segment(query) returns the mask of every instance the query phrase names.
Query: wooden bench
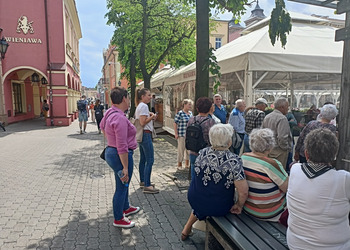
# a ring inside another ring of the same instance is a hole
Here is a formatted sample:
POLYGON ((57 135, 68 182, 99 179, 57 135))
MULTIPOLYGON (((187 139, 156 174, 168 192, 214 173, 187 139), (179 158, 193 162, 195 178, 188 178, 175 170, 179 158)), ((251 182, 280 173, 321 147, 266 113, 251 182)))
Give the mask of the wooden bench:
POLYGON ((261 249, 265 250, 270 249, 274 249, 278 250, 283 249, 288 249, 286 238, 286 232, 287 228, 279 223, 260 221, 243 213, 239 215, 230 214, 223 217, 212 217, 207 219, 206 228, 205 250, 214 249, 245 249, 249 250, 254 249, 261 249))

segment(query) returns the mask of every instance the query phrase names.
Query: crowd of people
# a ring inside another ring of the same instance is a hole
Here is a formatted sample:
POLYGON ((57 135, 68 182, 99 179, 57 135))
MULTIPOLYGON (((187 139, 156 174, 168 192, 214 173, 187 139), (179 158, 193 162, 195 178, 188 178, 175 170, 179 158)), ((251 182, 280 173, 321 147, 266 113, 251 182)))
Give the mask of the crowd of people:
MULTIPOLYGON (((222 97, 216 93, 213 98, 201 97, 195 102, 196 116, 193 115, 193 101, 188 99, 183 100, 182 106, 175 115, 174 124, 175 137, 178 143, 177 160, 177 169, 188 170, 191 181, 188 192, 188 200, 193 210, 181 233, 181 239, 185 240, 192 235, 192 227, 196 221, 204 221, 209 216, 221 216, 231 213, 239 214, 243 212, 260 220, 278 222, 288 227, 287 234, 288 245, 292 249, 350 249, 350 229, 348 216, 350 211, 350 172, 334 170, 334 162, 339 146, 336 126, 332 123, 338 112, 335 105, 328 103, 323 106, 317 116, 305 126, 296 142, 293 162, 294 138, 291 131, 297 120, 289 111, 289 101, 285 98, 277 98, 273 104, 274 110, 266 116, 264 111, 269 106, 265 98, 258 98, 253 107, 246 107, 245 100, 237 99, 235 108, 228 114, 222 103, 222 97)), ((147 89, 139 89, 136 95, 137 106, 134 119, 130 120, 125 115, 130 106, 129 96, 124 88, 116 87, 111 92, 112 107, 106 111, 104 116, 98 123, 109 143, 105 153, 106 161, 115 173, 116 188, 113 200, 114 226, 128 228, 135 226, 127 217, 140 211, 139 207, 132 206, 128 199, 128 187, 133 171, 133 152, 139 145, 140 155, 139 168, 140 186, 145 194, 157 194, 159 191, 151 181, 152 167, 155 159, 152 139, 154 134, 153 122, 157 117, 157 113, 150 111, 148 104, 152 102, 151 92, 147 89)))

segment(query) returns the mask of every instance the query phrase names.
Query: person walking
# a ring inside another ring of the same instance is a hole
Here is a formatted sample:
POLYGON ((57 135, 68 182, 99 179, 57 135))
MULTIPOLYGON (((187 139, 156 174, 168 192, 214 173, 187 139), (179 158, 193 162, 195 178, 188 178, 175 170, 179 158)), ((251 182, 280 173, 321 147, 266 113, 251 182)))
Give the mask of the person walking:
POLYGON ((95 111, 94 106, 95 106, 93 101, 92 100, 89 106, 90 111, 91 109, 91 118, 93 123, 95 123, 95 111))
POLYGON ((234 129, 240 137, 242 141, 241 141, 240 145, 236 148, 234 148, 234 152, 237 156, 238 155, 240 154, 241 146, 242 146, 245 132, 245 122, 244 113, 246 106, 244 100, 240 99, 237 99, 235 103, 236 106, 232 111, 229 118, 229 123, 234 129))
POLYGON ((133 172, 133 153, 137 146, 136 137, 136 128, 127 118, 124 113, 130 107, 130 100, 128 96, 127 90, 121 87, 115 87, 111 92, 110 96, 112 102, 112 106, 106 113, 100 124, 103 132, 107 139, 108 145, 105 152, 105 159, 109 166, 113 169, 116 183, 116 187, 113 199, 113 208, 114 220, 113 225, 117 227, 126 228, 130 228, 135 226, 135 222, 130 221, 127 217, 140 211, 139 207, 131 206, 129 202, 129 185, 133 172))
POLYGON ((95 104, 94 107, 94 111, 97 123, 97 127, 100 135, 101 132, 100 125, 100 123, 103 117, 104 110, 104 106, 100 104, 100 100, 98 99, 97 99, 95 104))
POLYGON ((187 124, 189 120, 192 116, 192 112, 191 111, 193 102, 189 99, 185 99, 182 104, 183 108, 182 110, 181 110, 175 115, 174 122, 175 139, 176 139, 178 143, 178 147, 177 156, 178 164, 177 168, 180 169, 182 168, 182 161, 185 160, 185 168, 189 168, 190 167, 189 160, 189 152, 186 150, 185 145, 185 136, 187 124))
POLYGON ((244 147, 244 152, 251 152, 251 150, 249 144, 249 135, 252 130, 256 128, 261 128, 261 126, 265 117, 265 112, 264 112, 268 104, 266 99, 262 98, 258 98, 255 103, 255 107, 248 108, 246 111, 245 118, 245 126, 244 147))
POLYGON ((219 118, 222 124, 226 124, 226 118, 227 112, 224 106, 223 104, 222 106, 222 96, 219 94, 215 94, 213 98, 213 99, 215 106, 215 110, 213 114, 218 118, 219 118))
POLYGON ((159 193, 159 189, 156 189, 151 183, 151 178, 152 168, 154 161, 154 151, 152 139, 152 136, 154 128, 153 122, 158 116, 154 113, 149 111, 148 105, 152 98, 151 93, 146 87, 137 91, 136 95, 137 101, 137 107, 135 113, 135 119, 139 119, 140 124, 143 128, 142 140, 139 144, 140 154, 139 170, 140 178, 140 185, 143 189, 143 192, 149 194, 154 194, 159 193))
POLYGON ((78 112, 79 126, 80 130, 80 134, 86 133, 87 122, 88 120, 89 115, 88 108, 88 104, 86 100, 86 96, 84 95, 83 94, 81 98, 77 103, 78 112), (84 126, 82 131, 82 124, 84 121, 84 126))
POLYGON ((274 103, 274 107, 275 107, 274 111, 267 115, 263 121, 262 128, 267 128, 271 129, 274 133, 276 144, 274 148, 271 151, 268 156, 277 159, 286 169, 287 158, 288 160, 288 155, 292 150, 292 136, 288 120, 286 116, 288 112, 289 106, 288 100, 285 98, 278 98, 274 103))
POLYGON ((47 100, 45 100, 43 101, 42 110, 43 115, 46 119, 48 117, 49 105, 47 102, 47 100))

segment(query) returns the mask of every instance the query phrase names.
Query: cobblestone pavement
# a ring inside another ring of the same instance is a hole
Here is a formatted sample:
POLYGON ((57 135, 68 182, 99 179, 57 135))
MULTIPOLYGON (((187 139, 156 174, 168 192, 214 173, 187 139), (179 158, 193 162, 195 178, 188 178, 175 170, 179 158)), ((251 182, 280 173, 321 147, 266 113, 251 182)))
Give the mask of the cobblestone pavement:
MULTIPOLYGON (((176 148, 170 143, 168 136, 161 136, 155 140, 155 164, 153 169, 152 180, 161 191, 159 194, 143 194, 139 186, 139 174, 135 166, 130 189, 130 200, 132 205, 140 206, 142 210, 130 218, 136 222, 136 227, 131 229, 121 229, 113 227, 112 199, 114 192, 115 182, 113 172, 99 156, 103 148, 103 136, 98 134, 95 123, 88 123, 87 134, 79 135, 77 120, 70 127, 46 127, 43 120, 38 119, 9 125, 6 132, 0 131, 0 198, 0 249, 138 249, 204 249, 205 233, 198 231, 188 240, 183 243, 180 239, 181 231, 191 211, 187 198, 187 173, 183 171, 176 171, 176 148)), ((134 157, 136 166, 138 166, 139 152, 137 148, 134 157)))

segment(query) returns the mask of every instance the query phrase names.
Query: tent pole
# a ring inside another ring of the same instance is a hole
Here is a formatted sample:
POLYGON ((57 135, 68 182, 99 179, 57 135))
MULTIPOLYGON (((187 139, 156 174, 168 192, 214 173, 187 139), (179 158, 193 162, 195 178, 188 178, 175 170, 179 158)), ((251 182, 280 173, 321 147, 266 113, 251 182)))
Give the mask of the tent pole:
POLYGON ((245 84, 244 83, 245 87, 244 97, 246 102, 248 106, 252 106, 253 104, 253 86, 252 88, 253 80, 253 75, 252 71, 245 70, 245 80, 244 78, 245 84))

